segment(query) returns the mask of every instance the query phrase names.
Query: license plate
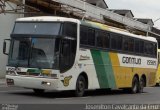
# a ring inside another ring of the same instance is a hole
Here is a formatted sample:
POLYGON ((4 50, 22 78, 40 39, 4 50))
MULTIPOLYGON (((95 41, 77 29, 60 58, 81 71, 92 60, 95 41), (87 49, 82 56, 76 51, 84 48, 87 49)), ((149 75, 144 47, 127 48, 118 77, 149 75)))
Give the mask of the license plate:
POLYGON ((6 79, 7 85, 14 85, 14 80, 12 79, 6 79))

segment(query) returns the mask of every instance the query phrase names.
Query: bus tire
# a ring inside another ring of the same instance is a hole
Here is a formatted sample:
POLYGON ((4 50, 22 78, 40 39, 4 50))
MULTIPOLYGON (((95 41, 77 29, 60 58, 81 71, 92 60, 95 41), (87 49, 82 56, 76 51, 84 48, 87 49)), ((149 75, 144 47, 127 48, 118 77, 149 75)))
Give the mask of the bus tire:
POLYGON ((33 89, 34 93, 39 94, 43 94, 45 90, 41 89, 33 89))
POLYGON ((143 90, 145 86, 145 81, 143 77, 141 77, 139 83, 139 91, 137 92, 142 93, 143 93, 143 90))
POLYGON ((159 87, 159 83, 155 83, 157 84, 154 86, 159 87))
POLYGON ((134 77, 132 81, 131 93, 135 94, 136 93, 139 91, 139 82, 137 77, 134 77))
POLYGON ((82 97, 84 94, 86 86, 86 81, 83 75, 80 75, 77 80, 76 85, 75 96, 78 97, 82 97))

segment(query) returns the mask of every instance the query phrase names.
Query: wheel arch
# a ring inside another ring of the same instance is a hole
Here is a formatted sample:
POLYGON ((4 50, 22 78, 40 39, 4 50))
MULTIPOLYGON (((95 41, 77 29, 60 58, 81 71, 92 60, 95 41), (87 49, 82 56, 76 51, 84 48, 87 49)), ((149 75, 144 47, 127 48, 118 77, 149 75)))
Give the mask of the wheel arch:
POLYGON ((136 73, 133 78, 132 81, 134 78, 135 76, 138 80, 139 83, 139 75, 136 73))

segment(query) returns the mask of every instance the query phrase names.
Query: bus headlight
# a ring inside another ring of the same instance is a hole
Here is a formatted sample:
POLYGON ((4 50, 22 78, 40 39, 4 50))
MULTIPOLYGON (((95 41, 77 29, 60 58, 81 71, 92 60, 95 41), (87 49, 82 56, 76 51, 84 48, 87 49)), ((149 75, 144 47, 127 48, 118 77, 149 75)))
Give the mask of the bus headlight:
POLYGON ((42 81, 42 83, 40 84, 44 85, 51 86, 51 82, 42 81))

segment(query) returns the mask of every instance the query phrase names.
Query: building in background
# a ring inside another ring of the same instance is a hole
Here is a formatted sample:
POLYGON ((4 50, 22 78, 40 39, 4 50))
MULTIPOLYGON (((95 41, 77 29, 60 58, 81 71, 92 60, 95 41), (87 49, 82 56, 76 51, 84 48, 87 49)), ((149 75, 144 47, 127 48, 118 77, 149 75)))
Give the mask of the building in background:
MULTIPOLYGON (((7 55, 4 55, 3 52, 3 40, 9 38, 10 38, 10 34, 13 28, 14 23, 17 18, 20 17, 20 14, 13 14, 9 13, 11 14, 5 13, 1 13, 0 16, 0 78, 2 78, 6 75, 5 74, 7 59, 7 55)), ((7 10, 11 10, 11 7, 9 5, 13 5, 12 6, 13 8, 16 7, 18 7, 14 4, 11 3, 8 5, 7 3, 5 9, 7 10)))
POLYGON ((133 19, 134 17, 134 16, 131 10, 123 9, 117 9, 119 10, 115 9, 111 9, 109 10, 120 15, 133 19))
POLYGON ((104 9, 107 9, 108 7, 105 1, 103 0, 82 0, 85 1, 91 4, 104 9))
POLYGON ((152 28, 154 25, 154 23, 152 19, 148 19, 140 18, 135 18, 136 20, 142 22, 142 23, 150 25, 152 28))

